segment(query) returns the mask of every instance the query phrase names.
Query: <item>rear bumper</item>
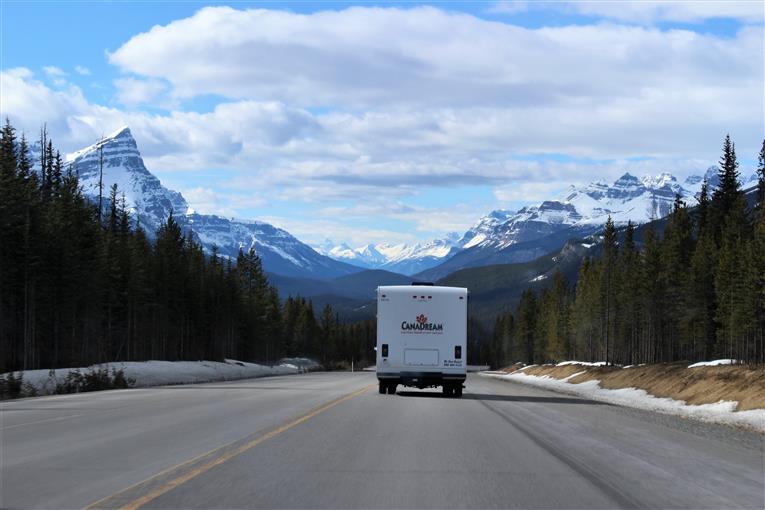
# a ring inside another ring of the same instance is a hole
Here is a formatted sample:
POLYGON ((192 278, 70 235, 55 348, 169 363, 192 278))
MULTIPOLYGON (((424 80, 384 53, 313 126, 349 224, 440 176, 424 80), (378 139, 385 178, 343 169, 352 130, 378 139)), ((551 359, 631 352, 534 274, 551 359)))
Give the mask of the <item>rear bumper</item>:
POLYGON ((380 382, 400 384, 404 386, 415 387, 422 389, 429 387, 435 387, 447 385, 458 385, 464 383, 467 375, 458 373, 426 372, 402 372, 398 373, 378 373, 377 376, 380 382))

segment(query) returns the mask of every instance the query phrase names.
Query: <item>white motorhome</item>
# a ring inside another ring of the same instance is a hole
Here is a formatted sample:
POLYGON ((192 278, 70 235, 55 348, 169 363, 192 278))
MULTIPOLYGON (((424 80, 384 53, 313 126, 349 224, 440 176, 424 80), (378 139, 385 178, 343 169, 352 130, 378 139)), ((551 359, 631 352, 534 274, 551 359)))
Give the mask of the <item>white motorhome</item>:
POLYGON ((382 286, 377 288, 377 319, 376 368, 380 393, 394 394, 398 385, 421 388, 442 386, 444 395, 461 396, 467 368, 467 310, 468 292, 467 288, 445 287, 415 283, 411 286, 382 286))

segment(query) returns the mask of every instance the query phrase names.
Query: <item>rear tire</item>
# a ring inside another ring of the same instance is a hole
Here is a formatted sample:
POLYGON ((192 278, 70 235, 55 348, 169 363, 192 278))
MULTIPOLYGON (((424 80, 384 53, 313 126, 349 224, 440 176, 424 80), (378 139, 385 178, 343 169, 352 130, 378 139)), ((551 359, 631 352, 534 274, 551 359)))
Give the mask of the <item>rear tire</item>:
POLYGON ((379 381, 379 386, 378 391, 379 389, 379 394, 385 394, 386 392, 386 386, 384 383, 380 382, 379 381))
POLYGON ((450 386, 446 385, 444 385, 443 388, 443 394, 446 398, 447 397, 451 396, 452 392, 452 388, 450 386))
POLYGON ((396 393, 397 385, 398 384, 390 384, 387 389, 388 393, 388 394, 392 395, 396 393))
POLYGON ((461 398, 462 396, 462 391, 463 389, 461 385, 460 385, 454 388, 454 396, 458 398, 461 398))

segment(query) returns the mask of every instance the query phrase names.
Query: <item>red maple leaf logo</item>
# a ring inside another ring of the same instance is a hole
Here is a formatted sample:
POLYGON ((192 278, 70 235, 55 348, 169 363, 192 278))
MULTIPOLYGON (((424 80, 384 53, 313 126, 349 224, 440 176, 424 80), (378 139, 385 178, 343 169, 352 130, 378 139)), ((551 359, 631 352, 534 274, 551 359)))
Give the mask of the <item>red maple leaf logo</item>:
POLYGON ((416 317, 416 322, 419 324, 424 324, 427 322, 428 318, 423 314, 421 314, 416 317))

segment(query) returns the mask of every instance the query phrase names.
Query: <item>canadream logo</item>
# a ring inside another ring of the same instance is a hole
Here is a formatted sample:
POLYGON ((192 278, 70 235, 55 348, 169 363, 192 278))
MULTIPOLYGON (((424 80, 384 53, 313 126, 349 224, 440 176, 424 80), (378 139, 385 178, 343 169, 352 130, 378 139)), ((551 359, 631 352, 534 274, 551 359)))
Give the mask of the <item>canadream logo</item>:
POLYGON ((415 322, 411 322, 403 321, 401 324, 402 331, 424 331, 443 332, 443 323, 434 323, 428 322, 428 318, 425 314, 420 314, 415 318, 415 322))

